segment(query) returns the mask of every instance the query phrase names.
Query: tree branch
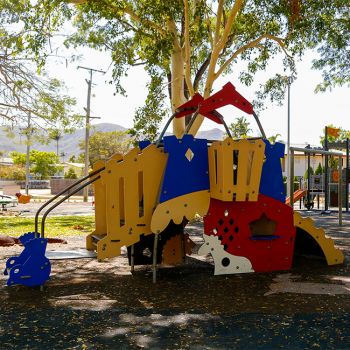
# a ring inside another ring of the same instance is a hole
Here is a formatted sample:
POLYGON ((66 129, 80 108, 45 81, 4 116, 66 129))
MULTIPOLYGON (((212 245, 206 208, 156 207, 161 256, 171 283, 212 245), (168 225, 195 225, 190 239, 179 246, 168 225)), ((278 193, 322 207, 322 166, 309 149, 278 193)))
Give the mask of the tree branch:
POLYGON ((184 38, 185 36, 184 44, 185 42, 185 80, 190 96, 194 96, 194 90, 191 79, 191 62, 190 64, 191 58, 190 59, 191 53, 191 48, 189 35, 189 11, 188 0, 183 0, 184 2, 185 25, 184 38))
POLYGON ((197 73, 194 79, 193 86, 195 92, 199 91, 198 90, 199 84, 201 79, 209 65, 210 60, 211 56, 211 53, 210 53, 197 72, 197 73))
MULTIPOLYGON (((126 14, 128 14, 132 20, 133 19, 136 22, 144 24, 149 26, 156 30, 160 34, 164 36, 166 36, 167 32, 160 26, 154 22, 149 20, 144 20, 139 17, 135 12, 131 5, 127 3, 122 11, 126 14)), ((112 4, 111 4, 104 1, 105 5, 109 7, 108 8, 113 10, 118 13, 122 10, 112 4)), ((69 0, 70 3, 75 4, 77 5, 86 3, 89 0, 69 0)), ((100 3, 101 3, 101 0, 91 0, 100 3)))
POLYGON ((166 36, 167 32, 164 29, 154 22, 149 20, 144 20, 139 17, 134 11, 130 5, 126 5, 125 9, 124 7, 124 12, 130 16, 133 20, 139 23, 143 23, 144 25, 148 25, 154 29, 160 34, 164 36, 166 36))
POLYGON ((218 5, 217 14, 217 18, 215 30, 214 39, 214 44, 218 44, 217 43, 219 39, 220 32, 221 20, 223 12, 223 8, 224 0, 219 0, 218 5))
MULTIPOLYGON (((215 68, 220 54, 222 50, 225 46, 232 27, 234 21, 238 13, 241 9, 245 0, 236 0, 230 12, 230 14, 224 30, 223 34, 217 43, 215 45, 211 57, 208 70, 208 75, 204 91, 204 96, 205 98, 209 96, 211 91, 212 86, 215 79, 215 68)), ((199 128, 202 121, 201 117, 196 119, 199 119, 195 123, 193 127, 194 130, 199 128)))
POLYGON ((244 4, 244 0, 236 0, 230 12, 227 22, 225 26, 224 31, 220 39, 216 45, 216 50, 220 52, 224 47, 225 46, 233 24, 239 11, 240 11, 244 4))
POLYGON ((287 51, 283 42, 283 39, 277 37, 269 34, 265 34, 260 36, 256 39, 244 45, 234 52, 230 58, 226 61, 214 75, 214 80, 216 80, 222 73, 232 62, 234 59, 238 57, 238 55, 251 48, 258 47, 260 42, 264 39, 269 39, 277 42, 282 49, 289 58, 290 56, 287 51))
POLYGON ((172 35, 173 33, 174 45, 174 49, 177 50, 182 50, 179 40, 177 30, 176 25, 174 21, 174 19, 169 19, 167 23, 167 27, 172 35))

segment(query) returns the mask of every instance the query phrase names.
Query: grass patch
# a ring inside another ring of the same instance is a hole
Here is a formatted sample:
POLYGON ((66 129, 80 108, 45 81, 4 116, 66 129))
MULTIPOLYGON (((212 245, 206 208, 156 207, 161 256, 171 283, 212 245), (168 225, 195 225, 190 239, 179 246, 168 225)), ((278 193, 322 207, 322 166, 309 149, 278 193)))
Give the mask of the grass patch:
MULTIPOLYGON (((95 227, 95 220, 94 216, 62 216, 58 217, 51 217, 46 220, 45 229, 45 237, 56 237, 81 235, 85 236, 93 231, 95 227)), ((10 236, 17 237, 27 232, 30 232, 34 230, 34 217, 5 217, 0 219, 0 234, 10 236)), ((39 222, 39 228, 40 226, 40 220, 39 222)))

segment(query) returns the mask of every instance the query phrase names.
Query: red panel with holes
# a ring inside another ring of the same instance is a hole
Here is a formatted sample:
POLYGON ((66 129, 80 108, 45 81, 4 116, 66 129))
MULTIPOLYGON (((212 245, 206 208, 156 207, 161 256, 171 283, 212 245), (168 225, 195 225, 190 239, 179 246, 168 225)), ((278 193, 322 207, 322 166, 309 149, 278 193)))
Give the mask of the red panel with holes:
POLYGON ((224 246, 226 251, 231 254, 246 257, 251 261, 254 271, 258 272, 262 272, 278 270, 286 270, 291 268, 294 248, 295 234, 295 228, 293 222, 293 213, 292 208, 270 197, 266 196, 260 194, 257 202, 225 202, 214 199, 211 199, 210 207, 208 213, 204 219, 204 228, 205 234, 218 236, 224 246))

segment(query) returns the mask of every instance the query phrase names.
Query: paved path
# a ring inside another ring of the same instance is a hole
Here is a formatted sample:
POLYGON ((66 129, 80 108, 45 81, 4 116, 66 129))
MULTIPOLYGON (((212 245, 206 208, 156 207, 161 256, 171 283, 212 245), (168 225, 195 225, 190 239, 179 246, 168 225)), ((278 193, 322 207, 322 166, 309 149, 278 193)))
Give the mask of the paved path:
MULTIPOLYGON (((94 215, 94 207, 92 202, 85 203, 80 201, 78 202, 67 202, 63 203, 53 210, 50 214, 50 216, 63 216, 70 215, 74 216, 79 215, 94 215)), ((37 210, 45 203, 34 202, 33 204, 32 202, 28 204, 20 204, 14 207, 9 207, 8 211, 15 213, 20 214, 20 216, 29 217, 34 217, 37 210)), ((44 209, 42 215, 45 211, 44 209)))

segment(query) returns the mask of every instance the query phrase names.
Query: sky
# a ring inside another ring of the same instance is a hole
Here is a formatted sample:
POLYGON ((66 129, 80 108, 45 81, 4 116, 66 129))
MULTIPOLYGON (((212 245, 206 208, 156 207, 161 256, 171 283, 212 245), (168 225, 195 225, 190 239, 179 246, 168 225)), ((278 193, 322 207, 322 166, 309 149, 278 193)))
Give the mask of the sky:
MULTIPOLYGON (((123 81, 123 85, 127 92, 127 98, 120 95, 114 95, 114 86, 108 83, 111 78, 110 58, 108 54, 84 48, 79 50, 81 61, 67 64, 64 60, 56 59, 49 62, 47 71, 51 77, 56 77, 65 82, 68 94, 77 99, 77 112, 83 114, 86 106, 87 92, 87 85, 86 80, 89 75, 88 71, 76 68, 80 65, 106 71, 106 74, 94 73, 93 78, 93 84, 91 107, 91 115, 102 118, 93 120, 92 124, 101 123, 115 123, 127 128, 133 126, 133 116, 137 107, 142 106, 146 98, 147 92, 146 86, 148 79, 147 75, 141 66, 133 68, 129 71, 128 75, 123 81)), ((315 85, 322 81, 321 73, 311 69, 312 59, 316 57, 316 53, 309 51, 297 65, 298 76, 291 86, 291 144, 295 146, 303 146, 307 144, 318 146, 320 137, 325 126, 330 124, 350 130, 350 87, 335 88, 324 93, 314 94, 315 85)), ((219 78, 214 85, 214 92, 218 91, 224 84, 230 81, 242 95, 249 100, 253 100, 255 88, 269 77, 276 73, 284 74, 281 62, 281 56, 268 65, 267 70, 256 75, 253 86, 248 87, 239 83, 238 76, 241 67, 240 64, 236 65, 232 74, 219 78)), ((280 140, 287 141, 287 98, 283 106, 274 106, 267 101, 267 109, 259 113, 259 117, 267 135, 268 136, 280 134, 280 140)), ((228 124, 245 114, 231 105, 220 110, 228 124)), ((210 121, 205 121, 202 125, 201 130, 206 130, 220 126, 210 121)), ((248 114, 247 118, 251 123, 253 134, 258 135, 257 127, 253 118, 248 114)), ((167 89, 166 84, 163 89, 167 89)))

